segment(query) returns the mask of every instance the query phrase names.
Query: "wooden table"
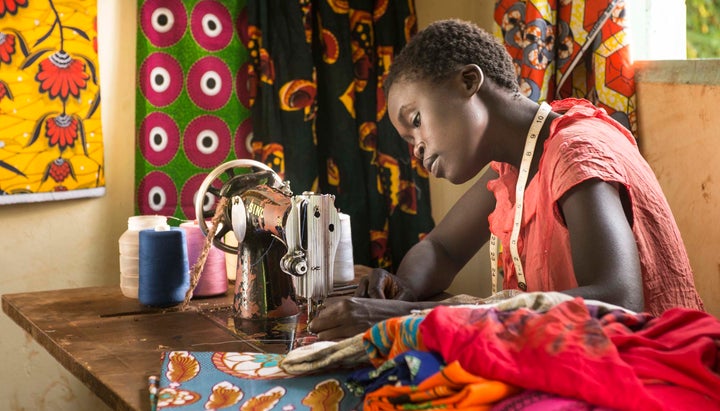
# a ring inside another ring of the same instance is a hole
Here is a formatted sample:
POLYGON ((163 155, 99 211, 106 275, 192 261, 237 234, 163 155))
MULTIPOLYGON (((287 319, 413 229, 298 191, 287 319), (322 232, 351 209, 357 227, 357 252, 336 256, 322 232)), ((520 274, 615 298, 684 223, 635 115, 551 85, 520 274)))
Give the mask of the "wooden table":
POLYGON ((198 351, 242 351, 285 352, 289 347, 283 342, 251 340, 233 327, 230 308, 232 297, 231 292, 221 297, 193 300, 190 307, 182 312, 179 308, 163 309, 144 307, 136 300, 124 297, 118 286, 7 294, 2 296, 2 310, 27 332, 66 368, 86 385, 114 410, 150 410, 147 377, 160 373, 162 352, 175 350, 198 351))

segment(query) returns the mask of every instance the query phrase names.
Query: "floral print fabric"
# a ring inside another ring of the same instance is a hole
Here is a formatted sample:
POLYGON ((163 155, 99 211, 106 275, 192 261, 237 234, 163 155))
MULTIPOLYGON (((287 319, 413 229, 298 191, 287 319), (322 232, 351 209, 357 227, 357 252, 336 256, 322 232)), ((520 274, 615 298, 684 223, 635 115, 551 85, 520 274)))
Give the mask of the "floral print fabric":
MULTIPOLYGON (((394 56, 417 30, 414 0, 389 1, 287 0, 139 0, 137 109, 136 206, 139 214, 172 215, 182 220, 195 218, 194 199, 205 176, 214 168, 235 158, 249 158, 265 163, 291 184, 294 194, 310 191, 335 195, 335 206, 351 217, 354 263, 391 269, 435 225, 431 217, 428 174, 388 121, 382 81, 394 56)), ((214 210, 215 196, 209 195, 204 209, 214 210)))
POLYGON ((0 5, 0 125, 0 204, 42 201, 103 195, 105 191, 103 145, 100 115, 100 96, 97 49, 96 0, 62 1, 1 0, 0 5))
POLYGON ((317 375, 295 376, 286 373, 278 367, 284 355, 252 352, 198 352, 172 351, 163 353, 161 372, 157 385, 150 387, 151 401, 157 410, 169 409, 183 411, 231 408, 237 410, 335 410, 339 411, 356 409, 362 400, 349 392, 344 383, 348 373, 336 372, 327 372, 317 375))
POLYGON ((255 158, 271 166, 288 180, 295 192, 310 190, 335 195, 335 205, 351 217, 354 263, 394 270, 408 250, 433 228, 430 206, 428 173, 411 153, 410 148, 397 134, 387 116, 387 102, 381 84, 394 57, 417 30, 414 0, 347 1, 331 0, 247 0, 248 18, 248 48, 252 61, 249 79, 256 87, 252 108, 253 140, 251 144, 255 158))
POLYGON ((572 1, 550 0, 501 0, 496 2, 494 17, 496 36, 502 40, 514 61, 522 93, 535 101, 549 101, 571 97, 583 98, 604 109, 616 120, 637 135, 636 99, 634 73, 631 58, 624 0, 576 0, 572 1))

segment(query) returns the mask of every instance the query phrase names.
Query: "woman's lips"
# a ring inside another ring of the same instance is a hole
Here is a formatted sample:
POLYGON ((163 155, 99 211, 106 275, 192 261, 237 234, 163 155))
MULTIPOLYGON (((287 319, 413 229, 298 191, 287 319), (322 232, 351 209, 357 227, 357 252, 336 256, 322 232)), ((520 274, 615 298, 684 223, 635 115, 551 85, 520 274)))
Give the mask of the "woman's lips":
POLYGON ((424 161, 424 167, 431 173, 435 176, 437 177, 437 166, 438 168, 437 156, 431 156, 424 161))

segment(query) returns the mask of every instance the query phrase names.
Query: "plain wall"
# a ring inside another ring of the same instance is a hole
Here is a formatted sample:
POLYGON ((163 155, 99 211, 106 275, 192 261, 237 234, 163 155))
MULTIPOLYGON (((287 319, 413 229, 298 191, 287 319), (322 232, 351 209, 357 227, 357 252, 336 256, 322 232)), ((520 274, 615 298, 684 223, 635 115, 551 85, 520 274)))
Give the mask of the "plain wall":
MULTIPOLYGON (((438 1, 424 0, 416 1, 416 9, 418 21, 418 27, 421 29, 433 21, 450 18, 459 18, 471 21, 492 33, 494 1, 488 0, 438 1)), ((454 294, 467 294, 479 296, 486 296, 491 294, 489 250, 486 244, 468 263, 459 273, 448 291, 454 294)), ((430 174, 430 186, 432 214, 437 224, 447 213, 458 198, 476 181, 477 177, 461 185, 455 185, 445 180, 436 178, 430 174)))
POLYGON ((696 287, 708 311, 720 319, 720 118, 716 107, 720 104, 720 60, 694 60, 690 61, 660 61, 635 63, 638 99, 639 141, 641 151, 654 170, 665 193, 681 233, 694 271, 696 287))
MULTIPOLYGON (((127 218, 134 213, 134 110, 136 1, 104 0, 98 2, 100 76, 103 96, 102 117, 104 138, 107 194, 101 198, 18 205, 0 206, 0 245, 2 265, 0 280, 0 294, 56 289, 119 284, 117 239, 126 228, 127 218)), ((720 120, 709 108, 720 104, 718 88, 656 82, 639 89, 640 122, 642 134, 653 136, 645 141, 659 150, 649 152, 652 166, 660 168, 663 184, 669 184, 668 195, 682 230, 696 272, 703 276, 701 294, 707 301, 714 301, 714 315, 719 315, 718 259, 717 218, 720 214, 717 190, 720 179, 717 155, 720 151, 720 142, 714 132, 720 120), (693 136, 696 152, 683 151, 685 163, 677 162, 678 150, 669 144, 665 150, 658 149, 679 135, 693 136), (685 178, 698 174, 692 166, 696 154, 703 154, 714 166, 703 163, 703 174, 689 184, 685 178), (687 208, 676 199, 696 199, 694 208, 687 208), (714 236, 714 243, 707 242, 709 230, 714 236), (708 110, 692 110, 699 105, 708 110)), ((0 376, 0 397, 8 410, 45 410, 100 411, 108 409, 95 395, 65 369, 4 313, 0 318, 0 351, 5 359, 4 371, 0 376)), ((423 27, 433 20, 456 17, 474 21, 484 28, 491 28, 493 0, 416 0, 419 25, 423 27)), ((487 296, 489 288, 487 250, 482 250, 457 278, 450 291, 487 296)), ((456 186, 433 179, 431 185, 434 216, 438 222, 468 185, 456 186)))
MULTIPOLYGON (((127 229, 127 220, 134 212, 134 110, 136 1, 116 0, 98 2, 99 73, 102 93, 102 119, 105 150, 106 196, 98 198, 0 206, 0 248, 2 255, 0 294, 56 289, 119 284, 118 237, 127 229)), ((99 411, 110 409, 76 378, 66 370, 43 348, 3 313, 0 317, 0 350, 5 362, 0 378, 0 396, 3 400, 2 408, 13 411, 38 410, 99 411)))

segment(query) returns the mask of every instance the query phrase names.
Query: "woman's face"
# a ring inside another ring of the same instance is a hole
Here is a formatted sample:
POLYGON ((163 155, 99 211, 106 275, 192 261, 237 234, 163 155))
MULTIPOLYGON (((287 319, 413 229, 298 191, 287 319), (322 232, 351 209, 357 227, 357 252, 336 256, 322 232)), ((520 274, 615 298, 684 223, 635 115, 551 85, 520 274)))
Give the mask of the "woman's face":
POLYGON ((439 84, 421 80, 412 81, 400 79, 391 86, 388 95, 388 112, 392 123, 403 139, 413 146, 414 155, 421 160, 425 168, 436 177, 446 179, 456 184, 464 183, 473 177, 487 164, 488 160, 484 159, 483 136, 487 127, 487 111, 475 94, 471 84, 459 74, 439 84))

